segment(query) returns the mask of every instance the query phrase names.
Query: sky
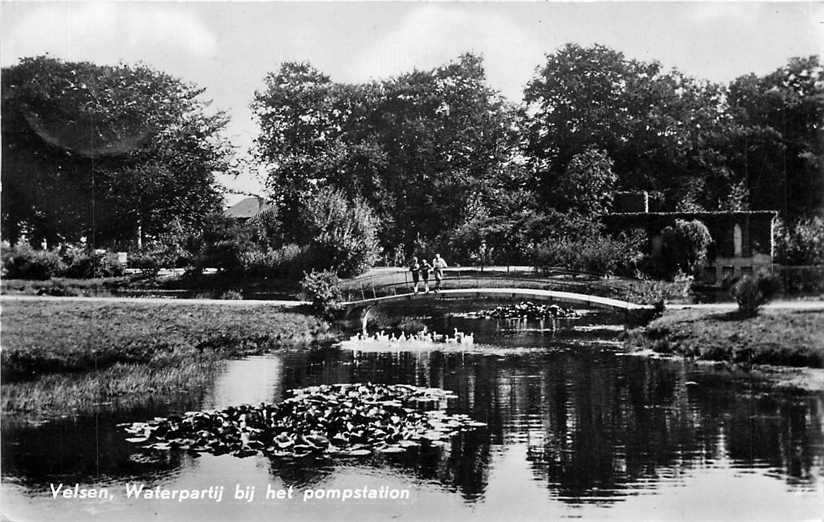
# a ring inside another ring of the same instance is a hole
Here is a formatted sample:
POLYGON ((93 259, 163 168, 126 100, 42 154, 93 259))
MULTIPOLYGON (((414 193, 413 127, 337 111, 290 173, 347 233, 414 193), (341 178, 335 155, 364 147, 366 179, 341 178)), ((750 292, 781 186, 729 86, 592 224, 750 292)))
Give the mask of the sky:
MULTIPOLYGON (((41 3, 0 0, 0 64, 11 66, 21 57, 47 54, 67 60, 86 60, 102 64, 141 62, 206 88, 215 108, 226 110, 232 118, 227 134, 240 150, 248 150, 258 131, 249 108, 255 90, 262 89, 264 76, 285 61, 307 61, 339 82, 357 82, 385 78, 416 68, 429 70, 469 51, 483 55, 489 84, 513 101, 520 101, 523 88, 546 55, 569 42, 608 45, 631 58, 660 61, 666 68, 675 68, 696 77, 724 83, 746 73, 766 74, 785 64, 789 57, 821 54, 824 43, 824 3, 655 2, 639 3, 518 3, 514 2, 446 3, 356 2, 352 3, 246 2, 77 2, 41 3)), ((262 193, 262 185, 256 172, 245 172, 236 178, 220 177, 221 182, 234 191, 262 193)))

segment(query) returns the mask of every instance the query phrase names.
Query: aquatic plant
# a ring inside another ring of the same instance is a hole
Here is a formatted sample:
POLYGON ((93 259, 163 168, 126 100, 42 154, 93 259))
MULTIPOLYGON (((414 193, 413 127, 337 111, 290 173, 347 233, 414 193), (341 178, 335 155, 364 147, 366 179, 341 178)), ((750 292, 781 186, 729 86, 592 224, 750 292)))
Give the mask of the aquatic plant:
POLYGON ((580 318, 580 314, 572 308, 564 308, 554 304, 548 305, 538 304, 528 301, 521 301, 520 303, 503 306, 499 306, 493 309, 479 312, 475 315, 486 318, 505 319, 524 319, 534 320, 560 318, 569 319, 575 319, 580 318))
POLYGON ((441 405, 455 394, 446 390, 399 384, 392 385, 355 383, 313 386, 289 391, 290 397, 280 403, 262 403, 256 406, 246 404, 221 410, 197 411, 141 422, 120 424, 131 436, 125 440, 153 450, 181 450, 219 454, 230 453, 241 458, 258 454, 288 458, 321 455, 340 457, 366 456, 372 453, 400 453, 423 444, 433 446, 440 446, 453 435, 486 425, 461 414, 447 414, 441 409, 426 409, 441 405))

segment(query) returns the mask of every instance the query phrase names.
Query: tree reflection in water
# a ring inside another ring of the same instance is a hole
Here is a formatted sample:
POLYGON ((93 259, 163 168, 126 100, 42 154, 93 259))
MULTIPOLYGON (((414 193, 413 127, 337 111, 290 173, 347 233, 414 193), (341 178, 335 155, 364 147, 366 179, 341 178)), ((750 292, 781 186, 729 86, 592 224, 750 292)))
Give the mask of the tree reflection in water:
MULTIPOLYGON (((23 426, 3 421, 2 468, 3 478, 32 489, 47 490, 49 482, 84 483, 143 481, 149 487, 171 479, 182 485, 202 483, 204 473, 241 481, 264 463, 264 480, 305 488, 325 483, 343 469, 358 476, 385 473, 398 476, 401 483, 427 483, 461 495, 467 504, 482 500, 502 454, 513 448, 525 448, 527 479, 547 486, 548 496, 568 502, 613 502, 639 489, 654 489, 664 482, 712 467, 759 468, 798 489, 818 488, 824 455, 824 394, 779 392, 747 376, 680 361, 617 355, 613 347, 578 341, 560 334, 548 341, 544 334, 496 332, 494 321, 477 328, 452 322, 436 325, 440 328, 456 326, 496 342, 473 353, 437 351, 358 353, 336 349, 277 354, 260 387, 277 401, 286 389, 325 383, 356 382, 403 383, 444 388, 458 393, 448 409, 487 423, 487 428, 459 434, 445 448, 425 448, 398 455, 375 455, 364 459, 290 462, 253 458, 238 462, 231 457, 193 456, 183 453, 143 454, 127 441, 115 424, 199 407, 204 395, 168 404, 161 401, 151 408, 110 413, 74 420, 60 420, 41 426, 23 426)), ((248 365, 234 378, 248 381, 248 365)))

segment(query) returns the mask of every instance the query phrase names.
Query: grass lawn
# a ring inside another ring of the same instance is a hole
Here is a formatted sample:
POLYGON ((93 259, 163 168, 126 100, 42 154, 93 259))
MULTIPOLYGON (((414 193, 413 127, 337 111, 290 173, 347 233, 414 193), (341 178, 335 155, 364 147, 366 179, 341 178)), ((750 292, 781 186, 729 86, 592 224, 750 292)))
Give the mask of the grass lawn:
POLYGON ((98 303, 73 300, 69 302, 4 301, 0 325, 2 329, 2 411, 35 411, 41 413, 64 413, 80 410, 93 404, 114 399, 128 400, 158 393, 179 392, 208 383, 220 360, 239 355, 288 348, 303 347, 332 340, 335 336, 326 322, 312 316, 280 311, 263 306, 232 306, 124 303, 98 303))
POLYGON ((794 366, 824 367, 824 311, 762 310, 758 316, 750 318, 740 318, 737 313, 693 309, 668 311, 645 327, 634 330, 628 334, 627 341, 630 346, 640 349, 649 349, 656 352, 678 354, 705 360, 727 361, 740 363, 794 366))
POLYGON ((270 279, 223 273, 201 274, 150 275, 134 274, 115 277, 85 279, 63 278, 53 278, 46 280, 25 280, 3 279, 0 283, 0 293, 11 294, 65 296, 158 296, 184 298, 244 299, 296 299, 299 291, 297 280, 287 279, 270 279))

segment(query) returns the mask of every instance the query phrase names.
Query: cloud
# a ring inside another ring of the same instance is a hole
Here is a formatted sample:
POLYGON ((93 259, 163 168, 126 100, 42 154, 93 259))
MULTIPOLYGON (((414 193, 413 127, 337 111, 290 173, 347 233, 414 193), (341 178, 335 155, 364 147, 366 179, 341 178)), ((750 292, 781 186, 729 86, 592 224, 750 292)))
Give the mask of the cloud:
POLYGON ((522 80, 530 75, 536 64, 540 63, 545 47, 509 19, 505 11, 497 6, 484 6, 469 10, 459 6, 425 4, 408 12, 388 33, 362 54, 352 70, 354 79, 361 79, 369 77, 380 78, 412 70, 437 67, 465 52, 472 52, 483 56, 490 83, 512 98, 519 98, 522 80))
MULTIPOLYGON (((21 9, 12 26, 8 20, 4 20, 4 42, 0 59, 4 65, 11 65, 20 57, 48 53, 68 60, 91 60, 99 63, 134 62, 140 60, 153 61, 152 58, 170 53, 184 54, 192 58, 205 58, 217 51, 217 39, 194 15, 172 7, 152 6, 151 10, 135 4, 96 3, 80 4, 72 2, 65 3, 44 5, 35 9, 21 9)), ((4 15, 15 14, 15 4, 6 4, 4 15)))

